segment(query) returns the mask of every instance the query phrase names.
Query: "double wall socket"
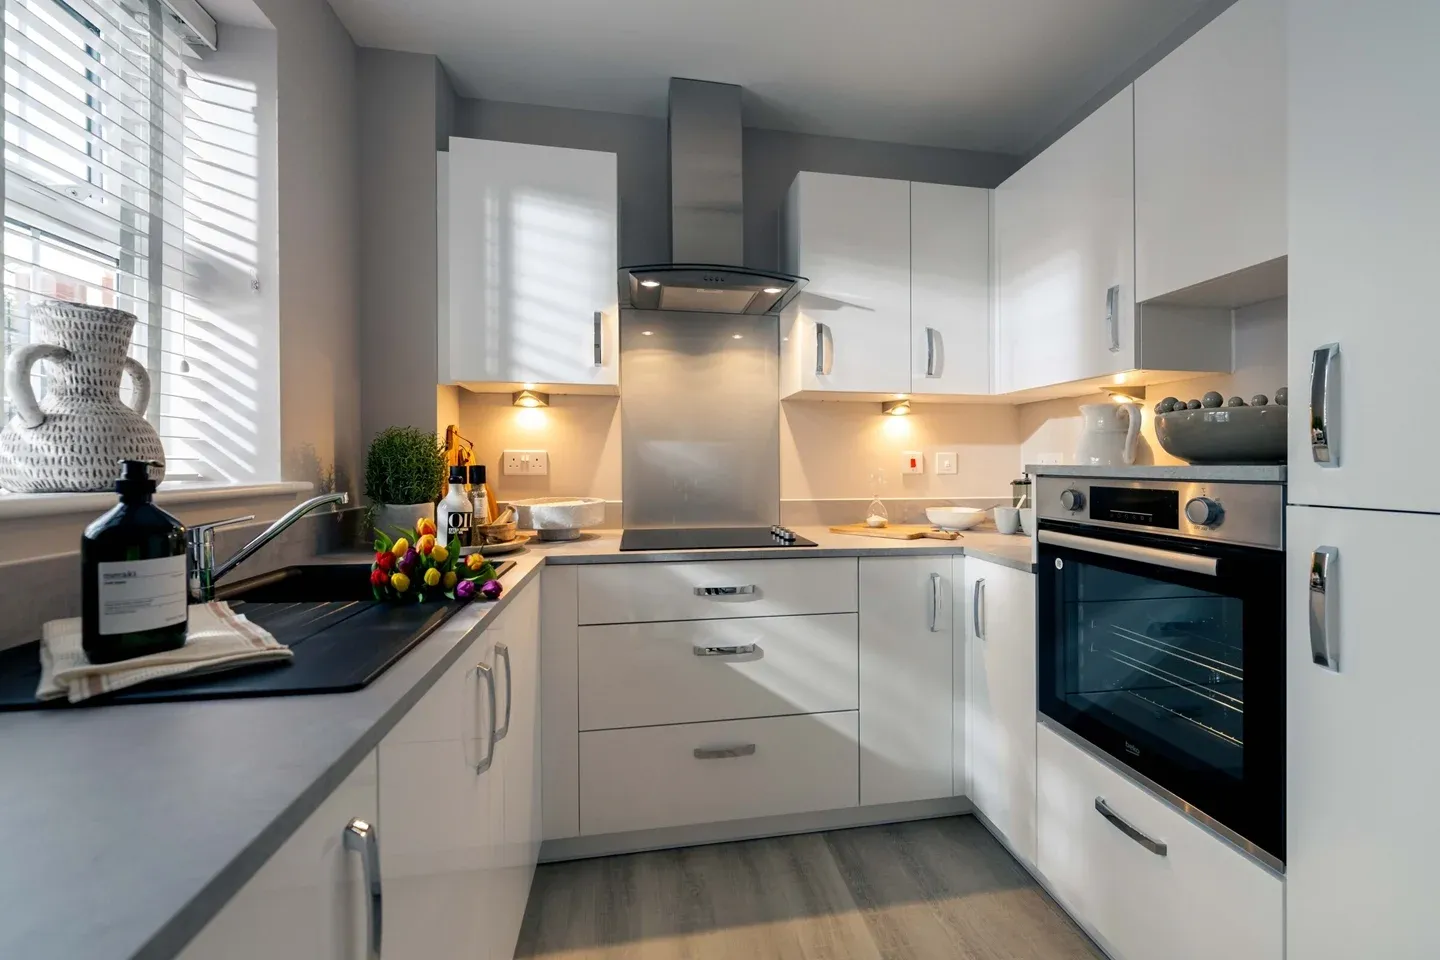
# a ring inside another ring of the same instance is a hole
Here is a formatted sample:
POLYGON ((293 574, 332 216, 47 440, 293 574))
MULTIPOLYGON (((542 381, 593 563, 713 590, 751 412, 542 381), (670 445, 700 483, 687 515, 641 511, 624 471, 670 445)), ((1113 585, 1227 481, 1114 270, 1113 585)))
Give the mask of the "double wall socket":
POLYGON ((503 452, 502 471, 503 475, 516 475, 541 476, 548 475, 548 452, 541 450, 507 450, 503 452))

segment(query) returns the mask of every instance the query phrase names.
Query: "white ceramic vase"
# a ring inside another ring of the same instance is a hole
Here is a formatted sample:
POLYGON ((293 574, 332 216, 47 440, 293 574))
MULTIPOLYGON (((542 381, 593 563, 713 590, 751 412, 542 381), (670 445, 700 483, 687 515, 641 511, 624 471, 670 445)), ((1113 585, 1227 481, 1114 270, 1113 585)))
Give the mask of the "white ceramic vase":
POLYGON ((156 481, 163 479, 164 450, 156 430, 143 416, 150 397, 150 379, 142 365, 127 355, 136 316, 121 310, 61 301, 47 301, 30 306, 31 342, 10 354, 5 365, 5 389, 18 411, 0 433, 0 488, 17 493, 88 492, 112 490, 122 459, 156 461, 163 465, 150 471, 156 481), (43 398, 36 399, 31 384, 32 367, 42 359, 48 363, 49 381, 43 398), (123 372, 130 373, 134 387, 131 406, 122 403, 119 391, 123 372))

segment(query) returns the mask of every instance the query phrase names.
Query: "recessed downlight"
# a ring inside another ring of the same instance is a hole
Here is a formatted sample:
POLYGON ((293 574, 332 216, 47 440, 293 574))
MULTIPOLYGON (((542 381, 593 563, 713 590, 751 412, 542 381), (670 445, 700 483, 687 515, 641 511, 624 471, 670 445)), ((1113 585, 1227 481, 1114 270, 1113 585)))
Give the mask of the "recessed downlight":
POLYGON ((767 287, 763 288, 763 292, 770 295, 777 295, 783 292, 783 288, 777 287, 767 287))
POLYGON ((660 286, 660 282, 652 279, 648 279, 640 281, 640 285, 647 288, 655 288, 660 286))
POLYGON ((653 331, 645 330, 646 331, 641 331, 641 335, 646 336, 653 336, 653 331))

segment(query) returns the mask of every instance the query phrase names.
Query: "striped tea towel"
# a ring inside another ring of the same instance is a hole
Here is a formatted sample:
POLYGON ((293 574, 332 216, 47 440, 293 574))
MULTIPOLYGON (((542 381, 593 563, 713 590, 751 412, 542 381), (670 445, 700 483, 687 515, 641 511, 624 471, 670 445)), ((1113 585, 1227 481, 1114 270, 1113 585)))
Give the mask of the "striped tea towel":
POLYGON ((90 664, 83 649, 80 617, 47 622, 43 627, 40 648, 42 671, 36 696, 40 701, 66 697, 72 703, 158 679, 220 671, 263 662, 293 658, 293 652, 274 638, 268 631, 231 610, 225 601, 190 606, 187 639, 182 648, 106 664, 90 664))

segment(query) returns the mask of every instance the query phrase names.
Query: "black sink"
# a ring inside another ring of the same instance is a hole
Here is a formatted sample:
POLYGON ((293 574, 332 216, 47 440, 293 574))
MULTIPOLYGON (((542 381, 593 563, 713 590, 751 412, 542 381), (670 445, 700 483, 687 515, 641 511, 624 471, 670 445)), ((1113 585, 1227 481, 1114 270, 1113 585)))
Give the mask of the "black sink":
MULTIPOLYGON (((369 563, 338 563, 294 566, 217 588, 217 599, 228 601, 233 609, 264 628, 295 652, 292 659, 219 674, 155 682, 91 700, 85 704, 150 702, 347 692, 365 687, 462 608, 465 604, 451 601, 399 604, 374 600, 369 581, 369 563)), ((32 709, 66 703, 38 703, 33 697, 39 678, 38 642, 0 652, 0 710, 32 709)), ((515 564, 508 562, 496 566, 501 577, 515 564)))

